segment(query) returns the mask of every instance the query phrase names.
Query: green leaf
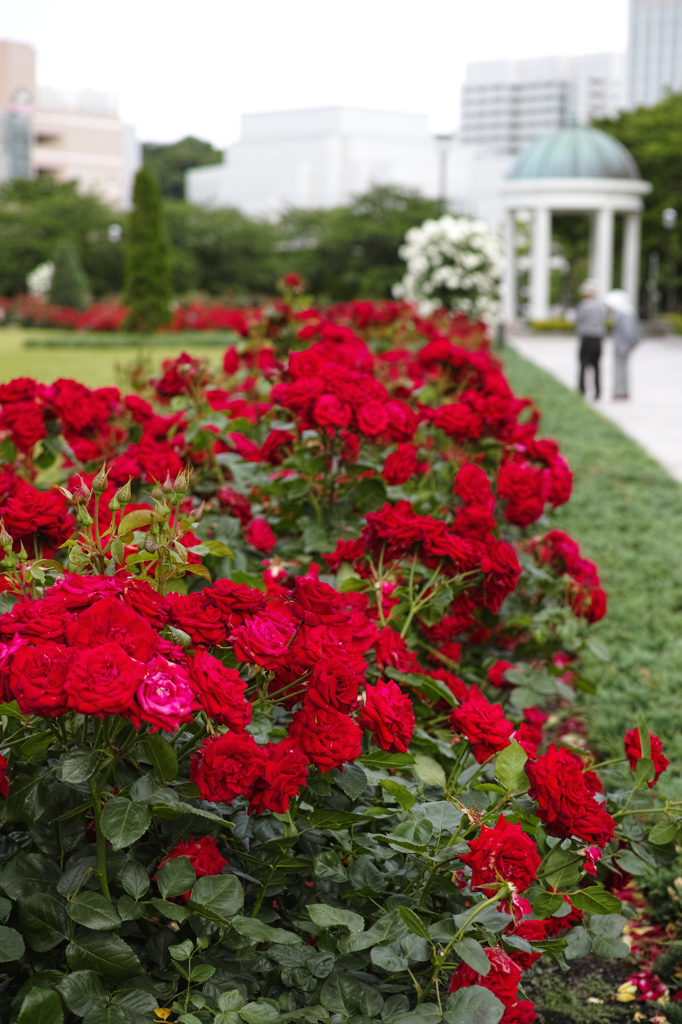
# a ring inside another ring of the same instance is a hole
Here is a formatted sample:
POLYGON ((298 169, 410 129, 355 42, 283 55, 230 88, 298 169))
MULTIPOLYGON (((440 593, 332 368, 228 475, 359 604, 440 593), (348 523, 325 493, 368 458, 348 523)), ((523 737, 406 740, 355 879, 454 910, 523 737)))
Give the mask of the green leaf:
POLYGON ((481 986, 474 985, 469 987, 459 989, 448 997, 444 1019, 447 1024, 498 1024, 505 1012, 505 1006, 491 991, 481 986))
POLYGON ((332 775, 336 783, 346 794, 351 800, 355 800, 365 792, 368 783, 367 776, 360 764, 345 763, 342 767, 342 769, 336 768, 332 770, 332 775))
POLYGON ((383 788, 395 798, 403 810, 408 811, 412 808, 416 800, 415 796, 401 784, 391 779, 392 780, 380 780, 380 786, 383 788))
POLYGON ((128 895, 124 894, 118 898, 116 909, 122 921, 133 921, 145 916, 145 910, 143 905, 135 901, 128 895))
POLYGON ((534 917, 540 920, 545 919, 553 915, 564 904, 564 897, 563 893, 558 893, 542 892, 534 899, 532 908, 534 917))
POLYGON ((549 887, 555 889, 565 889, 575 884, 580 876, 583 860, 570 850, 564 850, 558 845, 552 851, 546 861, 544 883, 549 887))
POLYGON ((609 662, 611 659, 611 654, 609 649, 605 643, 596 637, 589 637, 586 642, 586 646, 597 659, 603 662, 609 662))
POLYGON ((600 935, 606 938, 618 938, 622 933, 627 921, 624 917, 618 914, 608 914, 604 915, 594 915, 590 921, 590 930, 596 935, 600 935))
POLYGON ((490 968, 490 964, 480 943, 472 938, 465 938, 453 944, 453 948, 455 952, 472 970, 485 977, 489 972, 490 968))
POLYGON ((244 999, 236 988, 219 994, 217 1001, 219 1009, 226 1012, 232 1011, 237 1012, 244 1006, 244 999))
POLYGON ((25 951, 24 941, 20 933, 13 928, 4 926, 0 926, 0 962, 4 963, 21 959, 25 951))
POLYGON ((215 921, 221 923, 240 911, 243 905, 243 893, 242 886, 236 876, 227 874, 223 875, 201 877, 194 884, 188 906, 215 921))
POLYGON ((606 959, 623 958, 627 956, 630 952, 629 946, 623 941, 617 938, 609 938, 597 935, 592 939, 592 951, 598 956, 606 959))
POLYGON ((56 987, 61 994, 69 1010, 83 1017, 92 1010, 103 1009, 107 1002, 107 996, 103 988, 99 977, 95 972, 88 970, 73 972, 62 979, 56 987))
POLYGON ((192 911, 187 906, 183 906, 157 897, 152 897, 150 901, 157 913, 168 918, 169 920, 181 923, 188 919, 191 915, 192 911))
POLYGON ((415 764, 415 759, 412 755, 405 753, 392 753, 376 749, 362 756, 360 760, 362 764, 369 768, 377 770, 386 769, 397 769, 409 766, 415 764))
POLYGON ((364 926, 364 920, 362 916, 353 912, 333 907, 326 904, 315 904, 305 906, 313 923, 322 928, 330 928, 340 926, 347 927, 351 933, 363 932, 364 926))
POLYGON ((239 1013, 243 1020, 248 1024, 273 1024, 279 1020, 280 1012, 268 1003, 260 1000, 254 1002, 249 1002, 240 1009, 239 1013))
POLYGON ((434 833, 447 832, 454 833, 462 818, 462 813, 447 801, 430 801, 413 807, 413 814, 416 820, 428 819, 434 827, 434 833))
POLYGON ((279 928, 274 928, 255 918, 237 917, 232 920, 232 925, 239 934, 261 941, 275 942, 284 945, 293 945, 300 944, 302 940, 296 933, 279 928))
POLYGON ((161 782, 170 783, 176 778, 178 771, 178 760, 171 744, 158 733, 153 733, 144 735, 143 742, 145 751, 161 782))
POLYGON ((68 924, 64 907, 56 898, 46 893, 35 893, 29 896, 20 898, 18 902, 22 933, 31 948, 38 952, 47 952, 64 940, 68 933, 68 924))
POLYGON ((520 789, 528 788, 528 779, 524 769, 528 756, 519 743, 513 740, 509 745, 498 753, 495 762, 495 775, 505 789, 511 793, 520 789))
POLYGON ((371 951, 370 958, 375 965, 392 974, 405 970, 408 966, 408 959, 399 955, 393 951, 390 946, 374 946, 371 951))
POLYGON ((414 769, 418 777, 426 784, 446 788, 446 782, 445 773, 441 765, 431 757, 423 754, 416 754, 414 769))
POLYGON ((569 931, 566 936, 567 947, 565 951, 565 956, 567 960, 578 959, 587 956, 591 951, 591 935, 581 926, 576 926, 569 931))
POLYGON ((17 1024, 63 1024, 64 1018, 62 1003, 57 993, 52 990, 34 987, 23 999, 17 1020, 17 1024))
POLYGON ((383 998, 380 992, 374 987, 364 984, 350 974, 335 971, 326 979, 320 994, 320 1003, 333 1014, 339 1014, 340 1019, 346 1019, 354 1013, 373 1018, 380 1012, 383 1005, 383 998))
POLYGON ((139 839, 146 831, 151 821, 151 809, 147 804, 134 802, 121 797, 113 797, 107 801, 103 809, 101 817, 101 826, 103 834, 109 839, 114 850, 118 851, 139 839))
POLYGON ((144 972, 138 958, 131 948, 119 937, 108 933, 92 932, 85 930, 80 930, 67 948, 66 953, 67 962, 72 971, 90 970, 113 981, 121 981, 144 972))
POLYGON ((119 525, 118 532, 118 536, 122 536, 143 526, 149 525, 153 522, 163 522, 163 517, 150 508, 134 510, 123 517, 119 525))
POLYGON ((621 901, 610 893, 598 886, 592 886, 571 894, 571 901, 576 908, 594 914, 619 914, 622 907, 621 901))
POLYGON ((133 860, 128 860, 123 870, 121 878, 122 884, 127 893, 135 900, 142 899, 149 887, 149 876, 143 867, 137 862, 133 860))
POLYGON ((348 874, 338 855, 334 851, 329 850, 315 856, 313 860, 313 871, 314 875, 319 881, 326 882, 345 882, 348 878, 348 874))
POLYGON ((156 873, 156 880, 163 897, 169 899, 183 894, 191 889, 196 881, 196 871, 186 856, 179 856, 171 859, 156 873))
POLYGON ((655 767, 653 761, 647 757, 643 757, 636 762, 634 775, 635 777, 635 786, 638 787, 644 781, 652 780, 655 776, 655 767))
POLYGON ((416 846, 426 846, 431 838, 433 831, 433 824, 428 819, 424 818, 419 820, 410 820, 402 822, 396 826, 389 838, 395 838, 403 840, 416 846))
POLYGON ((15 900, 22 896, 27 896, 35 892, 44 891, 56 891, 56 884, 62 873, 56 863, 50 858, 39 853, 27 853, 20 851, 6 866, 0 877, 0 886, 9 897, 15 900))
POLYGON ((0 920, 6 917, 10 913, 12 905, 10 900, 4 897, 0 897, 0 920))
POLYGON ((99 755, 94 751, 80 750, 67 755, 62 764, 62 782, 66 784, 78 785, 88 780, 97 770, 99 755))
POLYGON ((314 810, 310 817, 310 821, 313 828, 320 829, 324 829, 341 830, 349 828, 356 824, 366 822, 366 819, 361 815, 334 809, 323 808, 314 810))
POLYGON ((209 554, 216 558, 234 557, 233 553, 229 547, 224 543, 222 541, 209 539, 202 542, 204 546, 208 548, 209 554))
POLYGON ((404 906, 399 906, 398 912, 403 921, 411 933, 431 942, 428 930, 416 913, 409 908, 404 906))
POLYGON ((37 755, 51 746, 54 741, 54 736, 49 732, 42 732, 32 736, 21 745, 21 759, 25 761, 30 760, 37 755))
POLYGON ((100 892, 80 892, 76 897, 67 904, 67 914, 72 920, 93 930, 101 931, 113 929, 119 927, 121 923, 121 919, 116 909, 100 892))
POLYGON ((651 745, 649 729, 641 712, 638 717, 638 727, 640 742, 640 746, 642 754, 642 758, 651 759, 651 745))
POLYGON ((680 822, 668 820, 656 823, 648 834, 648 840, 656 845, 665 845, 673 841, 680 827, 680 822))

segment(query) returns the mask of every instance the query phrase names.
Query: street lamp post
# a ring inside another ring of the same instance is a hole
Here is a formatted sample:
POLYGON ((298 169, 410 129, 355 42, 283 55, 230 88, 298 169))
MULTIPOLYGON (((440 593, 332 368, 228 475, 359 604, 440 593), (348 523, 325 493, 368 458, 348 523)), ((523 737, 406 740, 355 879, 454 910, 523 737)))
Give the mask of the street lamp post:
POLYGON ((666 250, 666 282, 667 288, 666 311, 671 313, 676 305, 675 284, 674 276, 675 278, 676 235, 673 233, 677 223, 678 214, 676 209, 672 208, 665 208, 662 213, 662 225, 668 234, 666 250))

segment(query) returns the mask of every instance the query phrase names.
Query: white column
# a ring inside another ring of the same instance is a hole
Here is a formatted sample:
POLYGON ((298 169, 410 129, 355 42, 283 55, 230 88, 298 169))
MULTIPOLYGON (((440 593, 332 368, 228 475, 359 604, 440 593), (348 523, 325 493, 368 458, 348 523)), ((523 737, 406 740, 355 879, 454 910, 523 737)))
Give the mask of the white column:
POLYGON ((532 247, 531 262, 530 289, 530 321, 546 320, 549 315, 551 223, 551 211, 546 208, 535 208, 533 215, 532 247))
POLYGON ((597 212, 591 212, 589 216, 589 244, 588 267, 588 277, 593 280, 597 275, 596 256, 597 246, 596 242, 597 232, 597 212))
POLYGON ((597 212, 596 217, 594 243, 594 271, 593 275, 602 297, 613 287, 614 228, 614 213, 612 209, 602 208, 597 212))
POLYGON ((503 320, 505 324, 510 325, 515 321, 517 314, 517 293, 516 250, 516 228, 514 211, 509 210, 506 215, 506 228, 505 239, 506 259, 503 300, 503 320))
POLYGON ((637 311, 639 304, 639 280, 641 229, 641 214, 636 212, 626 214, 624 220, 621 287, 628 295, 633 308, 637 311))

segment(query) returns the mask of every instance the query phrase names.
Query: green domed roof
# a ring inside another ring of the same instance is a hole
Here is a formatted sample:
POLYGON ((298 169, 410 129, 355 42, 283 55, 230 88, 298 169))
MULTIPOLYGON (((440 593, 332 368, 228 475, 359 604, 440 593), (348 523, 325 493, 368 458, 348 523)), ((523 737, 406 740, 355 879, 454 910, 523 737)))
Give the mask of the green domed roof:
POLYGON ((509 175, 511 179, 533 178, 601 178, 642 179, 634 158, 624 145, 612 136, 598 129, 586 127, 568 127, 541 137, 526 148, 519 156, 509 175))

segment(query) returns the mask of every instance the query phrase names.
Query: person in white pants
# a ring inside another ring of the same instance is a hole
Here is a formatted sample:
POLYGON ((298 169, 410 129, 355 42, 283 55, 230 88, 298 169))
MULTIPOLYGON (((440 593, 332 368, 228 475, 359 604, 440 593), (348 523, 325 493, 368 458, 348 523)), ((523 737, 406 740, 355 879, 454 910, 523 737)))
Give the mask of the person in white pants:
POLYGON ((637 317, 627 294, 622 289, 615 289, 606 294, 606 302, 613 315, 613 326, 611 331, 614 347, 614 389, 613 396, 614 400, 629 400, 628 373, 628 359, 630 352, 640 340, 640 331, 637 317))

